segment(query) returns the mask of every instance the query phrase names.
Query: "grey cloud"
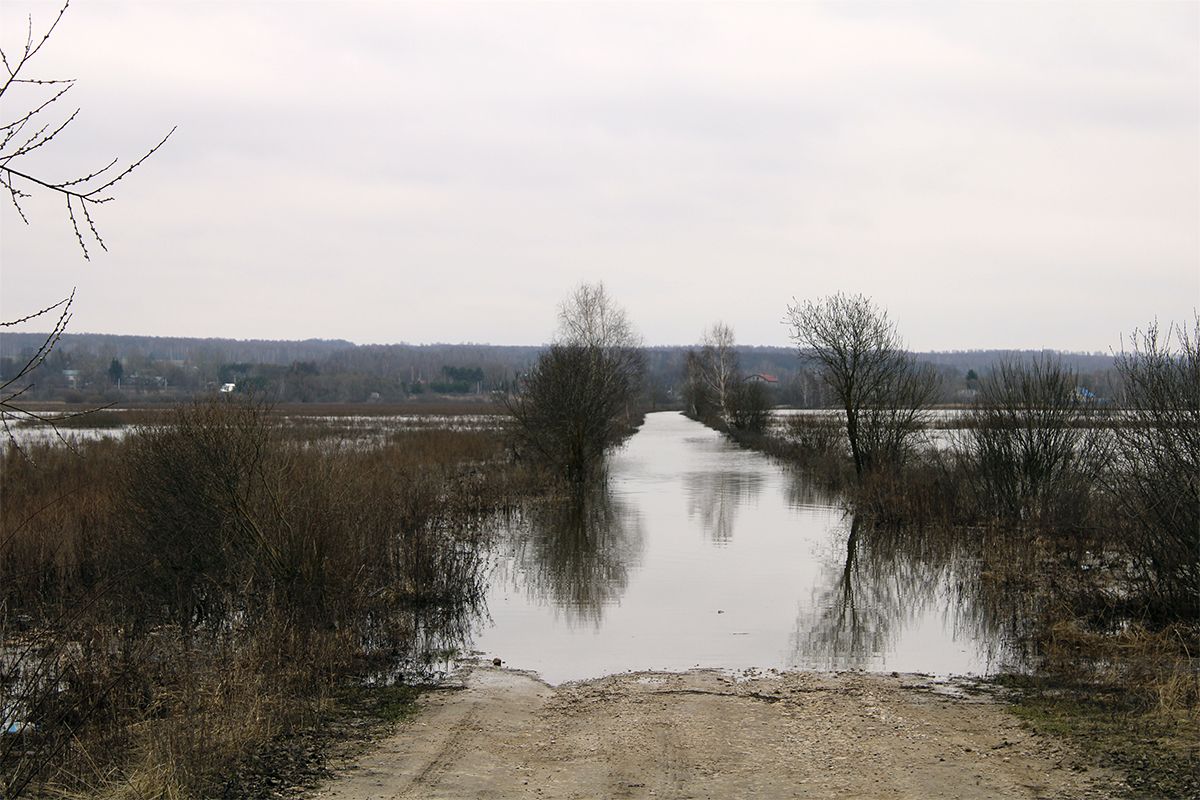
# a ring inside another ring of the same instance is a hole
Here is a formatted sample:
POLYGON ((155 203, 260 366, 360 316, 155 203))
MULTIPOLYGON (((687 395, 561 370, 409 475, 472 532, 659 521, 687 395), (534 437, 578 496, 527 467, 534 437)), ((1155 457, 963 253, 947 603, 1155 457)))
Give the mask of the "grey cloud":
MULTIPOLYGON (((335 336, 358 340, 537 342, 549 336, 556 300, 579 280, 605 279, 651 342, 687 342, 712 318, 729 319, 744 342, 784 343, 779 318, 788 299, 843 289, 868 292, 894 311, 915 347, 1036 346, 1101 349, 1150 316, 1181 318, 1197 303, 1200 205, 1200 53, 1195 6, 934 4, 734 5, 498 4, 102 4, 73 6, 45 68, 81 77, 79 130, 39 162, 50 171, 70 170, 118 152, 133 155, 176 122, 181 131, 100 216, 114 253, 84 268, 56 206, 40 207, 30 230, 2 211, 3 313, 34 305, 78 281, 83 288, 77 325, 116 332, 284 337, 335 336), (1129 282, 1136 269, 1153 278, 1129 282)), ((24 11, 16 0, 0 6, 0 22, 24 11)))

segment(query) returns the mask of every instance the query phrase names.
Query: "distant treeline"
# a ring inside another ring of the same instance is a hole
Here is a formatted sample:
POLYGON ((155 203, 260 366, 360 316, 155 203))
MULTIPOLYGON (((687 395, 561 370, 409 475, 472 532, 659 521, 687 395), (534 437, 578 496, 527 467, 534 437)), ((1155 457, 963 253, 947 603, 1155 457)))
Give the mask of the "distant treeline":
MULTIPOLYGON (((173 401, 219 390, 222 385, 233 383, 236 391, 253 391, 277 402, 400 402, 437 396, 485 396, 511 388, 534 364, 543 346, 504 346, 471 344, 389 345, 357 345, 344 340, 277 341, 131 336, 83 333, 63 335, 35 378, 26 398, 77 402, 173 401)), ((919 360, 932 364, 942 378, 942 403, 970 402, 979 382, 999 361, 1053 353, 1079 375, 1080 386, 1102 398, 1112 395, 1112 355, 1047 351, 969 350, 916 354, 919 360)), ((761 376, 777 404, 800 407, 826 407, 832 400, 814 367, 800 359, 795 348, 743 346, 736 348, 744 374, 761 376)), ((653 407, 679 407, 688 346, 645 347, 647 401, 653 407)), ((0 381, 15 375, 45 341, 45 333, 0 333, 0 381)))

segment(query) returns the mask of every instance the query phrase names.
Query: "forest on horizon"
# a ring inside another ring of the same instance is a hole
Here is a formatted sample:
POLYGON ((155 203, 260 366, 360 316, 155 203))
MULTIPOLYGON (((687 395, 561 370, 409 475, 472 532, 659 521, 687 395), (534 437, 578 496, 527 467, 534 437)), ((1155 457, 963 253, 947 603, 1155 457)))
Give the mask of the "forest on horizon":
MULTIPOLYGON (((79 333, 63 333, 26 397, 46 401, 89 402, 172 402, 208 393, 229 382, 278 402, 403 402, 439 397, 476 398, 507 389, 534 364, 545 345, 433 344, 358 345, 345 340, 248 340, 79 333)), ((914 353, 918 360, 932 364, 942 379, 941 403, 970 402, 980 377, 986 376, 994 364, 1006 359, 1052 355, 1078 374, 1080 385, 1102 398, 1112 396, 1112 354, 990 349, 914 353)), ((831 402, 814 367, 800 359, 796 347, 739 345, 737 351, 744 372, 768 377, 776 404, 805 408, 826 407, 831 402)), ((653 406, 678 406, 688 350, 695 346, 645 346, 647 391, 653 406)), ((46 339, 45 333, 0 333, 0 381, 13 376, 46 339)))

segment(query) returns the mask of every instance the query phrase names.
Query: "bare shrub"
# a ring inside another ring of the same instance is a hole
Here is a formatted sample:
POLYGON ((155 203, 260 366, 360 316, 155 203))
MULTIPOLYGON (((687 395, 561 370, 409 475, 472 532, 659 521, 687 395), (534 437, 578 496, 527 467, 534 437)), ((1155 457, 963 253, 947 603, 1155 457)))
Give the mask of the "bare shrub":
POLYGON ((771 401, 766 387, 761 383, 742 379, 735 383, 729 393, 727 401, 728 424, 734 429, 754 434, 763 434, 771 423, 771 401))
POLYGON ((1085 518, 1096 479, 1104 463, 1105 437, 1097 428, 1103 421, 1094 402, 1077 390, 1077 375, 1054 359, 1038 359, 1028 363, 1002 361, 982 380, 975 406, 968 413, 967 426, 958 439, 957 448, 968 468, 968 477, 981 507, 1004 520, 1053 522, 1077 528, 1085 518))
POLYGON ((640 392, 644 364, 639 341, 624 313, 606 293, 602 284, 581 285, 564 304, 560 313, 560 329, 557 342, 544 352, 527 376, 519 392, 505 399, 512 419, 512 440, 518 453, 528 455, 571 484, 579 485, 601 474, 605 451, 625 437, 632 429, 636 416, 633 406, 640 392))
POLYGON ((705 368, 703 356, 694 350, 689 350, 685 358, 683 386, 682 390, 685 414, 696 420, 704 420, 713 418, 719 413, 720 407, 705 377, 705 368))
POLYGON ((632 375, 628 374, 603 350, 578 346, 552 345, 541 357, 526 379, 521 393, 510 399, 510 412, 515 423, 512 433, 518 452, 532 456, 569 483, 579 484, 599 475, 607 449, 621 440, 629 430, 628 405, 634 389, 632 375))
POLYGON ((148 601, 148 610, 165 608, 168 620, 186 629, 222 618, 232 610, 227 605, 266 563, 279 567, 280 555, 259 514, 259 495, 271 489, 264 478, 272 427, 265 409, 251 403, 225 402, 179 408, 169 426, 142 430, 131 437, 126 462, 122 516, 126 524, 124 560, 143 565, 135 581, 136 592, 148 601))
POLYGON ((1162 333, 1156 324, 1133 334, 1131 348, 1117 355, 1116 368, 1123 383, 1122 406, 1115 429, 1116 458, 1112 487, 1129 529, 1128 545, 1137 562, 1139 583, 1157 606, 1171 614, 1194 620, 1200 611, 1200 316, 1189 331, 1186 326, 1169 327, 1162 333))
POLYGON ((861 407, 858 424, 860 449, 867 464, 893 471, 908 464, 917 453, 928 422, 928 410, 940 391, 937 376, 930 366, 918 364, 912 356, 906 353, 897 356, 893 365, 894 371, 887 379, 876 398, 861 407))

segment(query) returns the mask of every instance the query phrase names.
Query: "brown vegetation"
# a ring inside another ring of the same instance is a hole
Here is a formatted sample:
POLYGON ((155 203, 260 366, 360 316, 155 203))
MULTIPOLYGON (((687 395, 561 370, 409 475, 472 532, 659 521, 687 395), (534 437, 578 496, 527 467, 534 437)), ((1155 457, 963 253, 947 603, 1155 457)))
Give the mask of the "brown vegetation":
POLYGON ((1043 359, 1027 364, 1002 361, 982 383, 977 404, 965 414, 967 424, 956 444, 975 498, 991 514, 1010 521, 1035 520, 1058 526, 1069 526, 1085 517, 1092 490, 1106 461, 1108 437, 1102 430, 1104 423, 1095 403, 1078 393, 1076 375, 1056 360, 1043 359))
MULTIPOLYGON (((976 402, 946 427, 957 430, 946 446, 913 447, 923 432, 915 402, 907 412, 900 393, 864 389, 864 383, 888 387, 890 366, 903 363, 894 328, 856 301, 838 296, 830 308, 811 303, 791 309, 798 331, 821 329, 800 338, 803 358, 824 342, 830 352, 817 355, 844 407, 842 414, 789 416, 763 436, 732 432, 741 443, 785 459, 814 474, 825 486, 842 491, 869 548, 886 550, 889 542, 903 541, 907 557, 933 558, 950 547, 967 547, 980 572, 960 589, 982 594, 980 607, 1006 609, 1010 619, 996 633, 1022 645, 1038 678, 1021 682, 1029 709, 1047 697, 1073 697, 1080 729, 1089 726, 1081 709, 1107 708, 1108 716, 1133 729, 1150 726, 1176 745, 1194 736, 1200 715, 1200 681, 1195 668, 1200 632, 1200 325, 1134 333, 1131 349, 1116 358, 1121 405, 1098 406, 1072 370, 1052 359, 999 363, 981 382, 976 402), (863 408, 885 422, 900 421, 895 439, 906 443, 905 457, 876 459, 863 420, 863 408), (836 311, 847 304, 869 335, 862 347, 836 311), (854 373, 850 366, 871 365, 878 354, 878 375, 854 373), (854 397, 864 397, 856 415, 854 397)), ((1157 782, 1147 762, 1166 775, 1186 774, 1195 748, 1164 747, 1161 760, 1143 760, 1141 786, 1153 792, 1195 783, 1157 782)), ((1107 736, 1107 755, 1123 763, 1142 751, 1134 737, 1107 736)))
POLYGON ((1138 588, 1162 607, 1181 609, 1192 621, 1200 617, 1200 317, 1195 318, 1190 331, 1186 325, 1160 332, 1157 324, 1133 335, 1132 348, 1118 356, 1117 369, 1124 383, 1123 404, 1114 433, 1116 458, 1109 483, 1136 558, 1138 588))
POLYGON ((603 477, 605 452, 631 434, 640 420, 639 398, 644 368, 639 339, 623 311, 606 292, 602 284, 579 286, 560 308, 560 329, 555 343, 540 355, 536 364, 526 373, 516 392, 505 397, 505 404, 511 418, 510 442, 516 455, 575 488, 603 477))
POLYGON ((0 688, 6 724, 15 723, 22 731, 0 737, 0 793, 9 798, 31 791, 114 797, 239 796, 229 776, 270 741, 327 713, 331 697, 346 681, 372 674, 419 680, 425 655, 457 644, 480 593, 481 543, 492 519, 532 485, 505 459, 503 441, 495 432, 434 430, 400 431, 373 448, 298 443, 262 406, 224 402, 179 409, 168 424, 142 428, 125 439, 84 443, 78 453, 41 445, 30 461, 7 449, 0 464, 5 507, 0 539, 0 688))
POLYGON ((856 474, 862 477, 876 471, 901 468, 913 455, 916 437, 924 426, 925 413, 938 394, 937 378, 927 366, 919 365, 903 347, 898 330, 886 313, 865 296, 835 294, 820 300, 794 304, 788 308, 787 321, 802 358, 815 362, 845 416, 846 437, 856 474))
POLYGON ((773 402, 769 392, 761 382, 749 379, 741 372, 732 329, 719 321, 703 333, 701 350, 688 350, 684 365, 682 395, 685 413, 692 418, 735 435, 753 436, 763 434, 769 424, 773 402))

